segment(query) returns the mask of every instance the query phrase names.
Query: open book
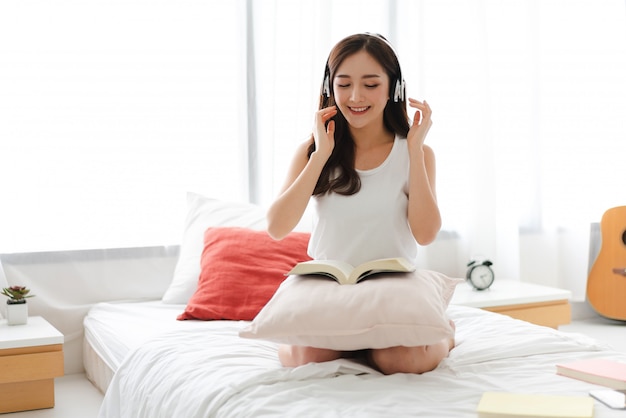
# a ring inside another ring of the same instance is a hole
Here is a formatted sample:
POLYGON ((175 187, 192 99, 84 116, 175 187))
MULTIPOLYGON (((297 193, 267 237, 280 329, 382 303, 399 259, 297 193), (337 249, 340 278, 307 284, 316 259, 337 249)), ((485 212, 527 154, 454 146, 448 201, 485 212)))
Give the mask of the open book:
POLYGON ((374 274, 386 272, 411 272, 415 270, 414 266, 404 258, 401 257, 397 258, 391 258, 379 259, 363 263, 355 267, 345 262, 336 260, 312 260, 299 263, 290 271, 285 275, 323 275, 332 278, 341 284, 355 284, 366 277, 374 274))

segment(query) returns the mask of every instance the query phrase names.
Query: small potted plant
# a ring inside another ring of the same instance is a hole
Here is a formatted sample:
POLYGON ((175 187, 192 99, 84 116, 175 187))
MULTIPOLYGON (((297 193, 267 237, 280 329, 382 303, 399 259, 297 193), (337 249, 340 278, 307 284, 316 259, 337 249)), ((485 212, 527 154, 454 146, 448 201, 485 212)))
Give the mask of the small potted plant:
POLYGON ((21 325, 27 323, 28 315, 28 310, 26 302, 26 298, 35 296, 30 294, 30 290, 24 286, 12 286, 7 288, 2 288, 2 294, 8 297, 7 304, 7 320, 9 325, 21 325))

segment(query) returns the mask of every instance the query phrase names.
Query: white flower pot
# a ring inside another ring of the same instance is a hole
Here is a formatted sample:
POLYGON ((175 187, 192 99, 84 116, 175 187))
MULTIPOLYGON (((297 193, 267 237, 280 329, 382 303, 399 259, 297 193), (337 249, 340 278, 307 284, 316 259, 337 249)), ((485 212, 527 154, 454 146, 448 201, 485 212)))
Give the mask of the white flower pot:
POLYGON ((28 307, 27 303, 23 303, 19 304, 7 304, 6 314, 7 318, 8 325, 22 325, 27 324, 28 316, 28 307))

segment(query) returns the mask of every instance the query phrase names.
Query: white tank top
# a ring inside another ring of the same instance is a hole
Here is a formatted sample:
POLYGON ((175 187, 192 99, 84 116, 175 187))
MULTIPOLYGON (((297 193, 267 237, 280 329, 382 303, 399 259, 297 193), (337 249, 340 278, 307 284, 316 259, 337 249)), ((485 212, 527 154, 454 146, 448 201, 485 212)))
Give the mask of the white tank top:
POLYGON ((347 196, 331 193, 313 197, 313 225, 311 238, 309 242, 308 253, 313 259, 336 259, 345 261, 355 266, 364 262, 380 258, 397 257, 404 257, 415 264, 417 253, 417 244, 410 230, 407 213, 408 203, 409 158, 406 140, 396 137, 389 156, 380 166, 370 170, 357 170, 361 180, 361 190, 355 194, 347 196))

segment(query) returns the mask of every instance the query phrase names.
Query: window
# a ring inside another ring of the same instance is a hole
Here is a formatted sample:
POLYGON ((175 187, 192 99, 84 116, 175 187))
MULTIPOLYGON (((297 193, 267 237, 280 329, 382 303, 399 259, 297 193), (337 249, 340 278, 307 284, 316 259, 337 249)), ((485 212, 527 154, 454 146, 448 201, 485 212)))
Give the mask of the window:
POLYGON ((129 0, 76 2, 72 1, 36 2, 15 0, 0 3, 0 171, 2 202, 0 206, 0 252, 10 252, 171 244, 179 242, 186 209, 185 191, 190 190, 225 199, 246 199, 245 186, 247 173, 246 144, 241 138, 245 130, 245 90, 240 87, 245 79, 245 56, 240 53, 245 25, 242 2, 181 2, 129 0))

